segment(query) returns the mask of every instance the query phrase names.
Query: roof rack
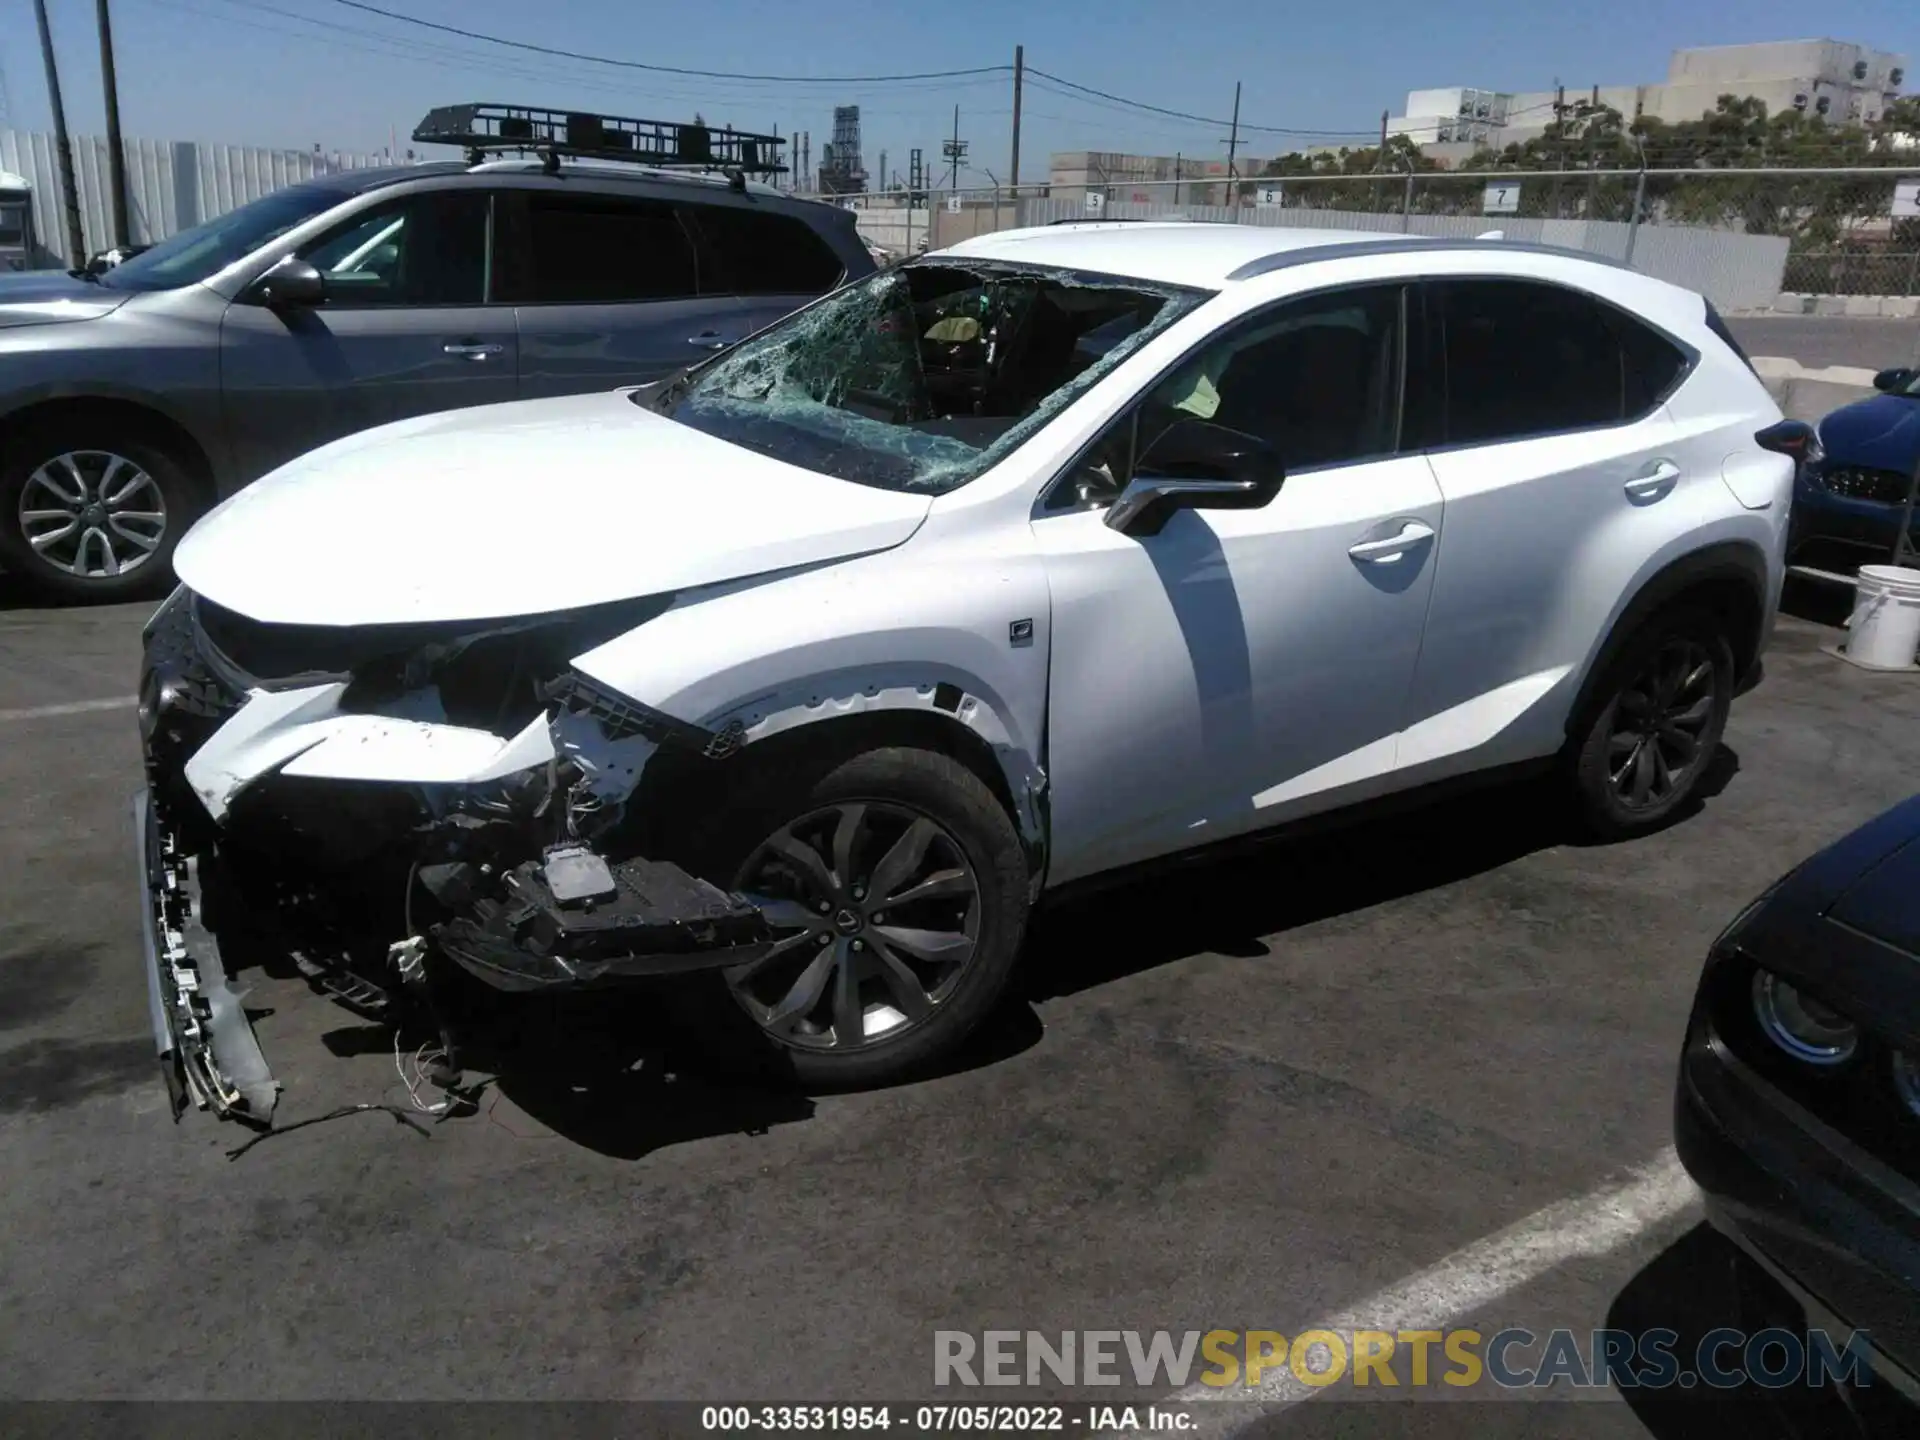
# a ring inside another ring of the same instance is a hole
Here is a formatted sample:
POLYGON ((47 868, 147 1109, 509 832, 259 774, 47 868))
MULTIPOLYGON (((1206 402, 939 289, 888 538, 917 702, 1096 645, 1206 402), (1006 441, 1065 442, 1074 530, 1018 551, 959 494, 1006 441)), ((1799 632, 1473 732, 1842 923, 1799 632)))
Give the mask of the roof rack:
POLYGON ((549 174, 557 172, 560 157, 620 161, 657 168, 724 172, 738 188, 748 175, 773 175, 787 172, 780 160, 781 137, 692 124, 485 103, 440 106, 429 112, 412 133, 415 143, 457 146, 465 150, 470 164, 480 164, 488 154, 519 153, 540 155, 549 174))

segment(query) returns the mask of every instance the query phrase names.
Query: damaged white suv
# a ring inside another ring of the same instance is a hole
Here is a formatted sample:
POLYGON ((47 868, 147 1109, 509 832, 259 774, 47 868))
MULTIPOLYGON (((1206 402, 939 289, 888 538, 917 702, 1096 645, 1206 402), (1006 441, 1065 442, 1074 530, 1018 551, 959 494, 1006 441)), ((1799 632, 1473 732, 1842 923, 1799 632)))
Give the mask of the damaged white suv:
POLYGON ((682 375, 641 390, 497 406, 400 422, 319 448, 220 506, 178 548, 181 587, 150 622, 140 704, 149 785, 135 807, 149 903, 152 1020, 178 1098, 261 1122, 278 1091, 222 965, 220 940, 263 928, 316 979, 350 998, 424 996, 462 972, 503 990, 569 989, 693 971, 810 1086, 882 1083, 918 1071, 956 1048, 1008 988, 1031 907, 1055 888, 1394 790, 1523 761, 1557 762, 1589 824, 1617 836, 1659 825, 1694 792, 1773 621, 1795 454, 1808 435, 1782 417, 1700 296, 1599 261, 1517 245, 1232 226, 1111 225, 1005 232, 853 284, 682 375))

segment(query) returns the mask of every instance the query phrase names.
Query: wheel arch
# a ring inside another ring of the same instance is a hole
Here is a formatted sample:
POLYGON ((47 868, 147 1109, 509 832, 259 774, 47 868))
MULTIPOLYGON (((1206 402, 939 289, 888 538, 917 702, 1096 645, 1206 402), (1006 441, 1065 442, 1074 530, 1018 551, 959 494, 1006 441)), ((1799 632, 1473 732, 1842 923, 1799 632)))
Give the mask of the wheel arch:
POLYGON ((1736 683, 1753 670, 1763 646, 1768 615, 1768 565, 1763 551, 1750 541, 1720 541, 1680 556, 1649 576, 1619 613, 1587 668, 1567 718, 1567 733, 1578 734, 1604 680, 1629 640, 1655 615, 1679 605, 1698 606, 1724 619, 1734 654, 1736 683))
MULTIPOLYGON (((657 841, 686 820, 712 809, 713 797, 734 786, 755 784, 759 774, 808 768, 824 770, 866 751, 894 746, 927 750, 955 759, 986 785, 1012 821, 1026 853, 1034 897, 1044 880, 1048 843, 1045 779, 1038 760, 1013 743, 981 699, 944 682, 931 688, 930 703, 915 704, 884 691, 866 698, 882 703, 798 716, 775 711, 761 722, 785 720, 723 760, 683 747, 662 748, 645 764, 628 804, 641 834, 657 841)), ((804 708, 819 712, 818 702, 804 708)))
POLYGON ((9 459, 18 437, 49 425, 81 418, 118 424, 164 448, 179 460, 206 506, 218 501, 218 483, 212 452, 187 425, 167 409, 139 396, 91 392, 44 394, 6 411, 0 418, 0 462, 9 459))

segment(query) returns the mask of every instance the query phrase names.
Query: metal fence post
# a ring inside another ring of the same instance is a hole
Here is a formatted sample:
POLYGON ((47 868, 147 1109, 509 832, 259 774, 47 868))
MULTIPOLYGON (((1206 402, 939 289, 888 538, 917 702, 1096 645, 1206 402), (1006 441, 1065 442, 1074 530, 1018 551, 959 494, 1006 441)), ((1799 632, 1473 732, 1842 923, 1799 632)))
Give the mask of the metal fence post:
POLYGON ((1910 256, 1908 278, 1903 294, 1910 296, 1916 294, 1916 282, 1920 280, 1920 251, 1916 251, 1910 256))
POLYGON ((1646 188, 1647 170, 1644 143, 1636 136, 1636 142, 1640 156, 1640 162, 1625 248, 1623 263, 1631 266, 1635 250, 1646 188))
POLYGON ((1409 161, 1405 185, 1401 218, 1401 232, 1406 233, 1410 227, 1410 214, 1413 201, 1415 174, 1411 161, 1409 161))

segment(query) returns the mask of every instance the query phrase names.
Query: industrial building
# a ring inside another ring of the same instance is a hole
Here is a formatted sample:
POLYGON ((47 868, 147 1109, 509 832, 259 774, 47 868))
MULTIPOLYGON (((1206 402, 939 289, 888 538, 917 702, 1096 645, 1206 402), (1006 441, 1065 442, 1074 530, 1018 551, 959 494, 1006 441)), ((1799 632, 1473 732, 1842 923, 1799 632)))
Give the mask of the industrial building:
MULTIPOLYGON (((1906 56, 1825 39, 1682 49, 1672 52, 1666 81, 1639 85, 1565 86, 1565 102, 1587 101, 1610 107, 1629 119, 1644 115, 1671 123, 1695 119, 1714 109, 1721 95, 1760 99, 1771 114, 1791 109, 1825 117, 1833 123, 1872 123, 1899 96, 1906 79, 1906 56)), ((1409 91, 1404 114, 1388 118, 1389 133, 1406 134, 1443 160, 1463 157, 1482 145, 1497 148, 1536 137, 1553 122, 1561 91, 1503 92, 1457 86, 1409 91)))
MULTIPOLYGON (((1227 204, 1229 167, 1224 158, 1206 159, 1184 155, 1156 156, 1108 152, 1055 152, 1050 156, 1049 193, 1058 198, 1080 199, 1089 191, 1100 192, 1109 202, 1206 205, 1227 204)), ((1269 161, 1264 158, 1243 154, 1235 156, 1232 173, 1242 178, 1256 177, 1269 161)))

